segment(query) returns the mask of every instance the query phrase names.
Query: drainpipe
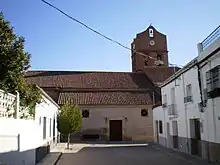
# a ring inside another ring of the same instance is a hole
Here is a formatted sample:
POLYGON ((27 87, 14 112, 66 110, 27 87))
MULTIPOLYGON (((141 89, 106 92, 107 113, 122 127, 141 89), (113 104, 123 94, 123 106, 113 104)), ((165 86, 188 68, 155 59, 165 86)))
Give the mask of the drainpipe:
MULTIPOLYGON (((188 126, 188 120, 187 111, 186 104, 184 103, 185 117, 186 129, 187 143, 187 151, 189 154, 189 144, 188 137, 189 139, 188 126)), ((183 89, 184 98, 185 96, 185 87, 184 74, 182 74, 183 89)))
POLYGON ((198 70, 197 69, 198 78, 199 88, 200 98, 201 103, 202 101, 202 106, 204 102, 203 98, 202 94, 203 96, 202 89, 201 77, 201 73, 200 68, 198 62, 196 65, 198 70))

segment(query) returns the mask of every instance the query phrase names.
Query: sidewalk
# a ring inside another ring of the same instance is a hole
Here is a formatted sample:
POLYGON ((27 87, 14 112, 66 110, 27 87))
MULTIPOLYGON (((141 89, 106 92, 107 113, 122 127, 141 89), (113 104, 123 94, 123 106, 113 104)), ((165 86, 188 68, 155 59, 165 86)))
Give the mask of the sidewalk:
POLYGON ((61 156, 65 149, 66 145, 67 144, 62 143, 58 143, 50 152, 42 161, 37 164, 38 165, 55 165, 61 156))
POLYGON ((83 148, 88 146, 90 145, 84 144, 70 144, 70 150, 66 150, 67 144, 65 143, 58 143, 50 152, 42 161, 37 164, 38 165, 55 165, 58 161, 60 158, 63 152, 64 153, 76 153, 83 148))
POLYGON ((220 165, 214 162, 210 162, 201 158, 197 156, 192 155, 177 151, 173 150, 174 149, 167 148, 158 144, 153 143, 153 144, 150 145, 155 149, 168 155, 169 156, 175 157, 180 159, 187 160, 188 163, 195 164, 195 163, 201 165, 220 165))

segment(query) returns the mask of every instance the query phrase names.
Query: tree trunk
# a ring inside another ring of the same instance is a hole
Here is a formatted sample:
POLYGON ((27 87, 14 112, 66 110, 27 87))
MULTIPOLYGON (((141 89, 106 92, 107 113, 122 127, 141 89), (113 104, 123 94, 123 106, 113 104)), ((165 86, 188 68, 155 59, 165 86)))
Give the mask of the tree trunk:
POLYGON ((69 149, 70 139, 70 134, 68 134, 68 138, 67 145, 67 149, 69 149))

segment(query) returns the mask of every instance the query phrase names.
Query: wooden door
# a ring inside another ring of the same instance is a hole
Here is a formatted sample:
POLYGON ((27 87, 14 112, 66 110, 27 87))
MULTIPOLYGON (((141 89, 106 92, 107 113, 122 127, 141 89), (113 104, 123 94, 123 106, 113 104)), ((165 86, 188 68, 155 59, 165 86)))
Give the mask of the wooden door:
POLYGON ((122 139, 122 120, 111 120, 109 121, 110 131, 110 141, 121 141, 122 139))

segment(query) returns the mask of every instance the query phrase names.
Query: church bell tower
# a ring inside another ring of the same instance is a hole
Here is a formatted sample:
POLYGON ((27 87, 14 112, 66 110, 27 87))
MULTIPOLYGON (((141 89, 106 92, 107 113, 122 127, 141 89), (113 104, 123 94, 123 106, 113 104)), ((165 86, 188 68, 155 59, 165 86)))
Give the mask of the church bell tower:
POLYGON ((133 41, 131 45, 132 51, 132 72, 143 71, 144 71, 144 68, 149 67, 168 67, 168 57, 167 42, 166 35, 163 34, 157 31, 153 26, 149 26, 145 31, 138 34, 136 36, 133 41), (136 53, 140 52, 144 54, 136 53))

